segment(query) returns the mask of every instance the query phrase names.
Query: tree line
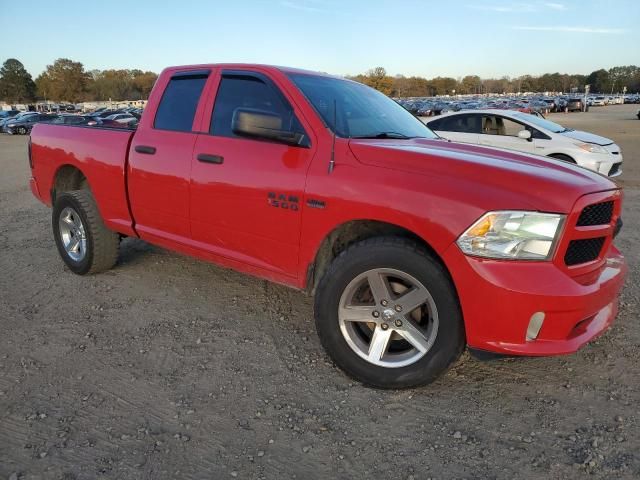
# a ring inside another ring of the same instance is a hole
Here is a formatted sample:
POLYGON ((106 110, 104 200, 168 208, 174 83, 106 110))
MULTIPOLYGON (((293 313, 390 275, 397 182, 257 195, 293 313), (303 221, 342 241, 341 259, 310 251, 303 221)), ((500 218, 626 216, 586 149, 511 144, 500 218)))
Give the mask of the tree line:
MULTIPOLYGON (((597 70, 587 75, 573 74, 547 73, 539 76, 525 75, 514 78, 507 77, 483 79, 475 74, 460 78, 444 77, 427 78, 416 76, 407 77, 402 75, 390 76, 383 67, 374 68, 363 74, 347 77, 373 87, 390 96, 401 97, 415 97, 460 94, 484 94, 530 92, 582 92, 586 84, 590 85, 593 93, 618 93, 626 86, 628 92, 640 92, 640 67, 632 65, 597 70)), ((47 100, 72 102, 110 100, 135 100, 147 98, 157 78, 157 73, 135 69, 116 69, 86 71, 82 63, 63 58, 57 59, 42 72, 34 81, 21 62, 11 57, 5 61, 0 69, 0 100, 10 104, 27 103, 39 100, 47 100)))
POLYGON ((483 79, 476 75, 469 75, 461 78, 443 77, 427 78, 416 76, 407 77, 402 75, 390 76, 383 67, 374 68, 363 74, 347 77, 353 80, 366 84, 390 96, 397 97, 417 97, 462 94, 494 94, 528 92, 584 92, 585 85, 589 84, 592 93, 621 93, 625 85, 630 93, 640 92, 640 67, 632 65, 614 67, 608 70, 600 69, 587 75, 577 74, 546 73, 539 76, 525 75, 514 78, 507 77, 483 79))
POLYGON ((5 61, 0 69, 0 100, 9 104, 28 103, 40 100, 50 100, 58 102, 68 102, 77 103, 82 101, 119 100, 138 100, 147 98, 157 78, 157 73, 137 69, 105 70, 96 70, 86 71, 82 63, 63 58, 57 59, 42 72, 34 81, 21 62, 16 59, 10 58, 5 61))

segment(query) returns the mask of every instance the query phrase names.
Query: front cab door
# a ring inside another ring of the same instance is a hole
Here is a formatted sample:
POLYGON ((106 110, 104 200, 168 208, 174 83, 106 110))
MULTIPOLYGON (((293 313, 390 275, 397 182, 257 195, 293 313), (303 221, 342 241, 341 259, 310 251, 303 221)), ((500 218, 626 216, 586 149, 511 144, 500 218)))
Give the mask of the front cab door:
POLYGON ((531 137, 530 139, 519 138, 518 133, 523 130, 527 130, 526 126, 509 118, 495 114, 482 114, 482 131, 479 136, 481 145, 507 149, 530 153, 534 153, 535 147, 531 137))
POLYGON ((216 255, 274 274, 275 278, 296 277, 297 271, 302 204, 307 170, 313 155, 314 147, 308 134, 311 130, 302 124, 293 104, 272 79, 257 71, 245 70, 221 71, 216 90, 208 131, 198 136, 193 153, 192 164, 190 206, 192 235, 198 245, 216 255), (238 108, 271 113, 282 119, 281 128, 304 135, 304 140, 296 145, 239 135, 231 126, 238 108))

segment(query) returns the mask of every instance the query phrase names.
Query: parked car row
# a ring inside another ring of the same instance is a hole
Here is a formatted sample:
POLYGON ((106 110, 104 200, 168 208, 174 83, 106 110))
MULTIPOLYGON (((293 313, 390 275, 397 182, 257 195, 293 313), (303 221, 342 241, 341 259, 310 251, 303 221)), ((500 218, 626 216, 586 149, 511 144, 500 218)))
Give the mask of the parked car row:
POLYGON ((110 110, 103 108, 90 113, 82 114, 55 114, 35 112, 20 112, 16 110, 7 111, 0 114, 0 131, 3 133, 23 135, 29 134, 34 125, 38 123, 46 123, 72 125, 81 125, 109 127, 122 127, 135 128, 140 118, 141 113, 141 109, 134 109, 110 110))
MULTIPOLYGON (((495 109, 516 110, 526 113, 548 114, 554 112, 573 112, 585 110, 585 95, 560 95, 556 96, 532 95, 530 96, 497 96, 491 97, 477 96, 457 98, 443 97, 399 98, 395 100, 414 115, 423 117, 436 116, 444 113, 464 110, 495 109)), ((586 100, 587 106, 601 106, 628 103, 640 103, 640 94, 632 94, 628 95, 589 95, 586 100)))
POLYGON ((534 96, 536 97, 480 97, 459 99, 425 98, 396 99, 396 101, 412 113, 418 116, 434 116, 449 112, 456 112, 462 110, 494 109, 515 110, 527 113, 535 113, 544 114, 561 111, 583 111, 583 97, 560 96, 556 97, 534 96))

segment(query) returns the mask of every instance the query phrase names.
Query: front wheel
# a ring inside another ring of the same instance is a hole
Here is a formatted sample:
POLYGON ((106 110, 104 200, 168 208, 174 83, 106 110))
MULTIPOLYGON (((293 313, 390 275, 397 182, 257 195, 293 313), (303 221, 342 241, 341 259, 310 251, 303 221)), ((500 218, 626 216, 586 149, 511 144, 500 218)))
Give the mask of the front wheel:
POLYGON ((26 135, 27 131, 25 127, 18 127, 17 129, 17 133, 21 135, 26 135))
POLYGON ((60 255, 67 266, 75 273, 81 275, 100 272, 111 268, 115 263, 117 259, 120 240, 118 234, 107 229, 100 215, 93 197, 89 190, 79 190, 59 194, 56 199, 52 214, 52 224, 55 241, 60 255))
POLYGON ((319 283, 315 301, 316 328, 322 344, 335 363, 349 375, 366 384, 381 388, 398 388, 413 387, 430 383, 443 374, 460 355, 465 345, 464 325, 455 289, 442 265, 414 242, 397 237, 382 237, 356 243, 337 257, 319 283))

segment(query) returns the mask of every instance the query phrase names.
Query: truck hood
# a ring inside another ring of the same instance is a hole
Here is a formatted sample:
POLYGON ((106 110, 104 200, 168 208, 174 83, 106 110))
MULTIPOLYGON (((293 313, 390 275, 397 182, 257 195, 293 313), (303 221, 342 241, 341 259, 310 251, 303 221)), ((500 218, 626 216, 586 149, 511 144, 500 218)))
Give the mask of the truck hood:
POLYGON ((576 130, 569 131, 560 133, 562 135, 568 137, 587 143, 598 144, 596 145, 604 146, 609 145, 614 143, 613 141, 607 138, 600 136, 587 132, 576 130))
POLYGON ((527 208, 548 212, 567 213, 579 197, 585 194, 619 188, 613 182, 601 175, 581 167, 551 158, 505 150, 451 142, 443 139, 433 140, 424 139, 396 140, 350 139, 349 146, 356 159, 364 164, 425 175, 429 182, 448 182, 454 188, 476 194, 478 205, 488 209, 527 208))

